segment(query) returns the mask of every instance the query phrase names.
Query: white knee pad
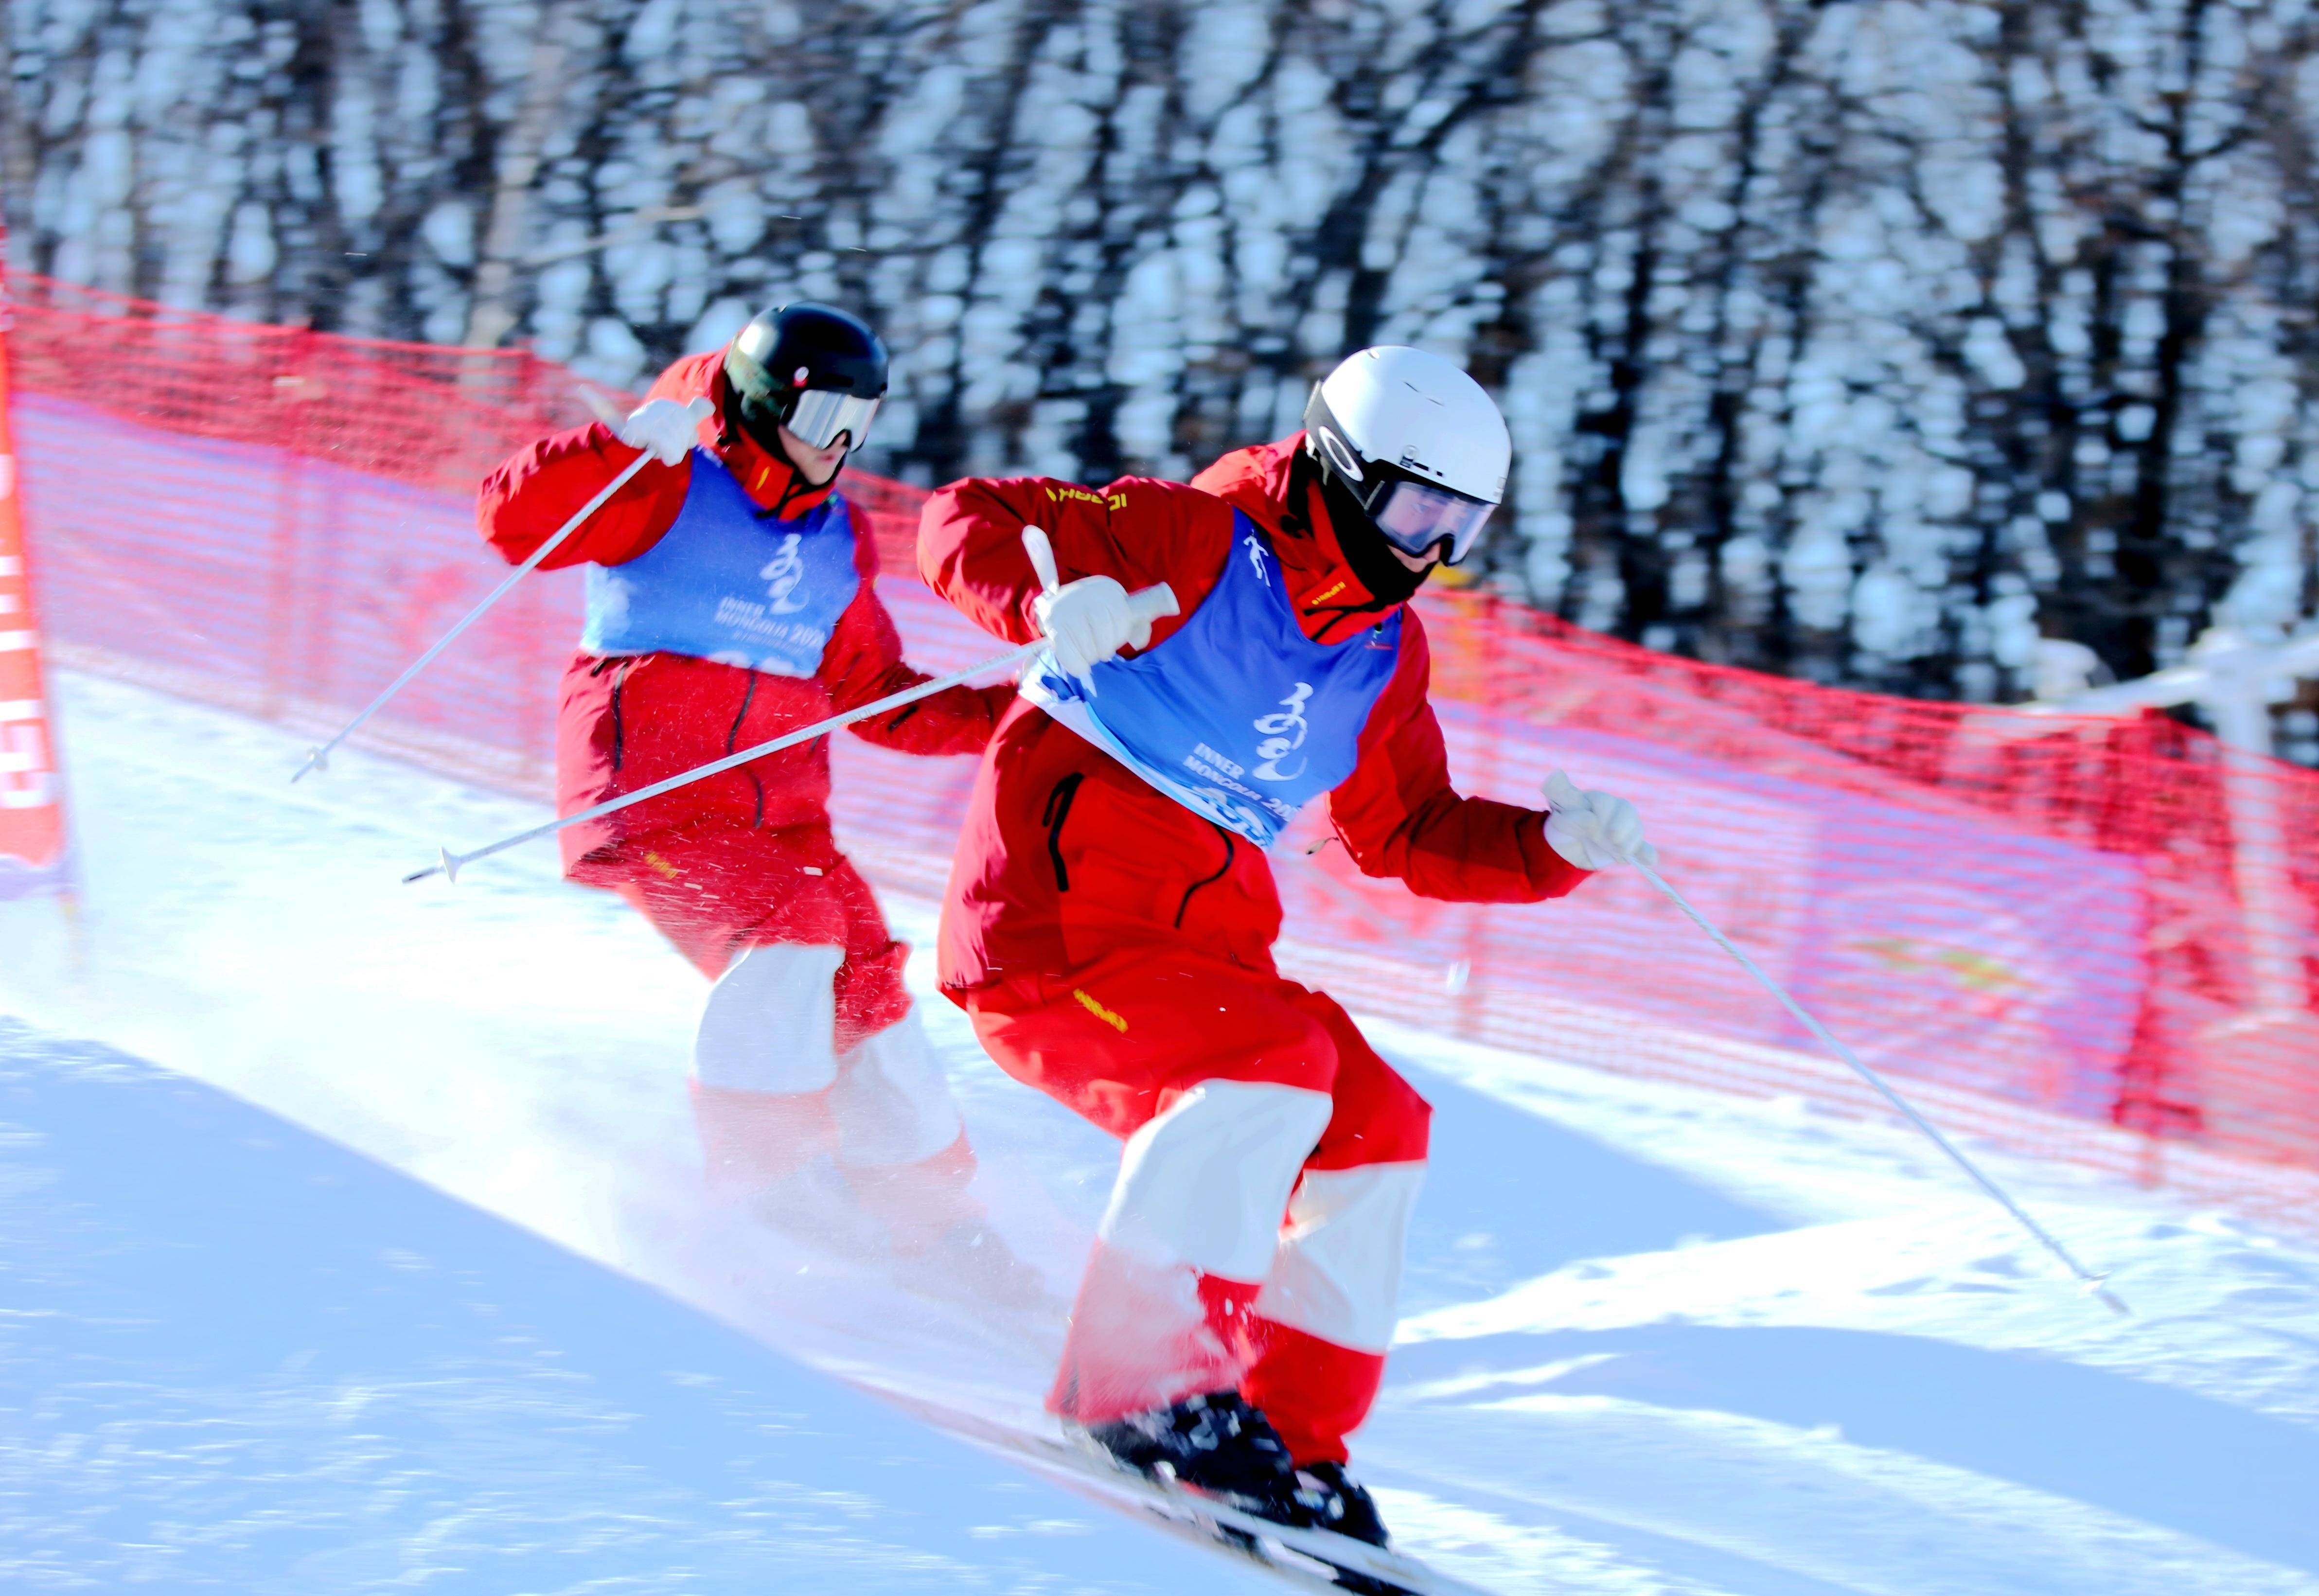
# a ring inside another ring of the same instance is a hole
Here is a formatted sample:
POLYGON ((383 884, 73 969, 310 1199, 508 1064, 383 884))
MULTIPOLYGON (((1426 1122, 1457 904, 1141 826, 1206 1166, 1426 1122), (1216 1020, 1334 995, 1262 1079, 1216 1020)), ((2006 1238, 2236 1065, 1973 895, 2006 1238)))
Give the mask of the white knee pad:
POLYGON ((1265 1279, 1274 1262, 1285 1208, 1301 1167, 1328 1123, 1333 1107, 1327 1093, 1273 1084, 1210 1079, 1187 1093, 1128 1140, 1116 1186, 1098 1232, 1102 1240, 1159 1262, 1188 1264, 1205 1273, 1250 1285, 1265 1279))
POLYGON ((830 1086, 838 1072, 834 1050, 835 1003, 833 979, 844 957, 836 946, 775 943, 747 949, 712 987, 699 1023, 694 1052, 694 1072, 703 1086, 764 1093, 790 1094, 817 1091, 830 1086))
POLYGON ((867 1038, 836 1060, 836 1085, 831 1096, 832 1112, 839 1131, 841 1162, 860 1168, 887 1168, 919 1162, 951 1146, 963 1126, 944 1073, 925 1039, 915 1005, 896 1023, 867 1038))
POLYGON ((1288 1222, 1280 1233, 1278 1251, 1256 1303, 1259 1314, 1332 1343, 1382 1355, 1392 1343, 1410 1217, 1425 1173, 1422 1160, 1305 1172, 1289 1204, 1288 1222))

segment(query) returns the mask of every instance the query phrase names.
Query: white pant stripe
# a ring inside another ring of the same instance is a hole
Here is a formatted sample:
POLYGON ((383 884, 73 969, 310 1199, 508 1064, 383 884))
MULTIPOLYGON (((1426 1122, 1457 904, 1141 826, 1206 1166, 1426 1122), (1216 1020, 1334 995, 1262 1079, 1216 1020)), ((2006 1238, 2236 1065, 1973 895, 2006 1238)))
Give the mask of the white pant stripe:
POLYGON ((712 987, 700 1018, 694 1048, 694 1075, 706 1087, 775 1095, 810 1093, 834 1087, 829 1104, 839 1128, 839 1160, 855 1168, 880 1168, 915 1163, 941 1151, 959 1137, 962 1123, 939 1061, 927 1042, 916 1009, 843 1055, 835 1054, 835 976, 844 956, 837 946, 774 943, 746 950, 712 987))
POLYGON ((1325 1093, 1273 1084, 1210 1079, 1187 1092, 1129 1139, 1112 1199, 1098 1232, 1101 1240, 1160 1264, 1188 1264, 1204 1273, 1248 1284, 1261 1282, 1273 1263, 1283 1213, 1300 1168, 1328 1123, 1333 1105, 1325 1093))
POLYGON ((778 943, 748 948, 714 984, 706 1001, 696 1034, 694 1062, 696 1077, 705 1085, 723 1088, 773 1093, 814 1092, 827 1087, 835 1079, 834 978, 844 957, 838 946, 778 943))
POLYGON ((1289 1224, 1280 1232, 1278 1251, 1256 1305, 1259 1314, 1340 1346, 1383 1355, 1392 1343, 1409 1220, 1425 1172, 1422 1161, 1306 1172, 1289 1205, 1289 1224))

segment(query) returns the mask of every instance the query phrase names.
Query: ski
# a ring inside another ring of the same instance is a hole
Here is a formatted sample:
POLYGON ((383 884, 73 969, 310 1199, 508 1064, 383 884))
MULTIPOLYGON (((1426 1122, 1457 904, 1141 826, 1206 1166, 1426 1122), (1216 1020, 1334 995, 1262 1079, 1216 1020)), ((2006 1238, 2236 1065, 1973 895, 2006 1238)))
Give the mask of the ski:
POLYGON ((1324 1530, 1282 1525, 1197 1492, 1164 1484, 1060 1436, 1030 1434, 951 1411, 932 1410, 926 1415, 946 1429, 1070 1483, 1079 1484, 1111 1503, 1245 1558, 1281 1577, 1318 1589, 1365 1591, 1377 1596, 1491 1596, 1481 1588, 1442 1573, 1412 1556, 1324 1530))

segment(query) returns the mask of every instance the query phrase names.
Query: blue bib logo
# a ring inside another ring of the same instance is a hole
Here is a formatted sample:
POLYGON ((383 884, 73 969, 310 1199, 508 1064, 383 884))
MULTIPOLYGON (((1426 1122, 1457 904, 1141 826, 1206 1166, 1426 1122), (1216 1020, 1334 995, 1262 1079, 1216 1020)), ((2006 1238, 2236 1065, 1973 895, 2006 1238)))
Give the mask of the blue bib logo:
POLYGON ((695 450, 686 500, 673 526, 650 551, 624 565, 587 569, 584 650, 600 654, 680 654, 780 675, 805 678, 815 675, 836 623, 859 590, 853 523, 842 500, 835 496, 794 523, 765 520, 730 473, 706 453, 695 450))
POLYGON ((1301 711, 1313 692, 1311 684, 1298 681, 1288 697, 1282 701, 1283 712, 1257 717, 1253 727, 1263 738, 1255 750, 1263 761, 1251 773, 1257 780, 1277 782, 1293 781, 1304 773, 1307 762, 1300 757, 1293 761, 1294 768, 1283 771, 1279 763, 1303 747, 1310 726, 1301 711))
POLYGON ((1401 618, 1397 612, 1362 642, 1324 646, 1304 636, 1276 573, 1277 558, 1253 522, 1236 516, 1236 543, 1215 585, 1188 619, 1164 644, 1132 660, 1110 660, 1093 668, 1094 697, 1042 654, 1024 678, 1024 694, 1171 798, 1261 846, 1268 846, 1301 806, 1346 780, 1358 761, 1358 739, 1377 698, 1397 666, 1401 618))
POLYGON ((779 552, 758 573, 768 584, 767 593, 771 612, 777 614, 790 614, 804 609, 804 602, 794 596, 806 576, 805 564, 799 553, 802 534, 790 533, 783 536, 779 552))

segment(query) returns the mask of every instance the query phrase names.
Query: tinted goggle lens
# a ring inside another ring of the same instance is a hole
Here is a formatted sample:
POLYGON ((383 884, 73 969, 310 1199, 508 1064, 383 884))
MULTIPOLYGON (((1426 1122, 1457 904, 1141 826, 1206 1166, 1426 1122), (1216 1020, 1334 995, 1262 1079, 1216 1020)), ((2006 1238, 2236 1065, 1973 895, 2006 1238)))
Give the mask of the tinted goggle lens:
POLYGON ((1445 563, 1456 565, 1469 553, 1494 506, 1437 487, 1404 480, 1394 482, 1371 517, 1388 540, 1407 554, 1418 556, 1447 538, 1450 546, 1445 563))
POLYGON ((880 402, 879 398, 860 398, 841 390, 808 388, 799 392, 785 426, 804 443, 817 450, 828 447, 842 433, 850 435, 849 449, 862 448, 880 402))

